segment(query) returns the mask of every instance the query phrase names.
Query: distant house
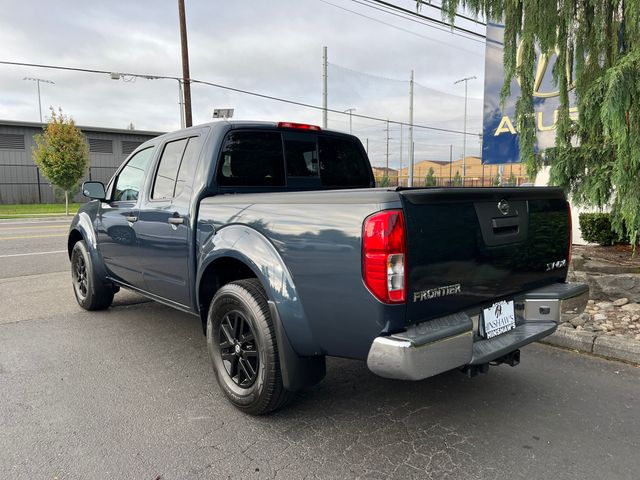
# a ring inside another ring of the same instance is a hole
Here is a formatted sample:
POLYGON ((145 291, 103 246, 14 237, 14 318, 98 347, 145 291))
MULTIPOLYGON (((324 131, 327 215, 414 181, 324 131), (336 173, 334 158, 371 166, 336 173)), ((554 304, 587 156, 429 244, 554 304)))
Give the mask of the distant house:
MULTIPOLYGON (((41 123, 0 120, 0 203, 8 204, 15 203, 50 203, 56 200, 53 189, 47 178, 43 176, 34 163, 32 157, 32 150, 35 145, 34 135, 42 133, 46 124, 41 123)), ((84 180, 97 180, 106 184, 126 157, 142 143, 163 133, 150 131, 79 126, 89 144, 90 167, 84 180)), ((81 201, 85 198, 79 195, 75 199, 81 201)))
POLYGON ((385 176, 389 178, 389 183, 392 185, 397 185, 398 179, 398 170, 391 168, 372 166, 373 173, 376 180, 376 184, 379 184, 385 176))

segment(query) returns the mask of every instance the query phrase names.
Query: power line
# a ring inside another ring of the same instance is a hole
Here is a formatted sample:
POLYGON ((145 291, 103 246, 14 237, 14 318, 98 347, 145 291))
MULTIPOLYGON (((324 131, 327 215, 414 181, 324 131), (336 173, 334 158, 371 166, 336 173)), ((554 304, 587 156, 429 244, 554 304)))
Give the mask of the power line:
POLYGON ((453 29, 484 39, 487 36, 475 31, 458 26, 454 24, 450 24, 442 20, 427 16, 385 1, 383 0, 363 0, 367 2, 379 4, 391 9, 431 22, 453 29))
POLYGON ((418 19, 402 14, 397 13, 388 7, 380 6, 369 0, 350 0, 352 2, 380 12, 394 16, 402 19, 408 21, 440 31, 463 38, 475 41, 480 41, 474 38, 471 38, 463 34, 457 32, 452 29, 450 25, 443 22, 438 23, 438 20, 428 21, 424 21, 424 19, 418 19), (445 27, 439 26, 441 25, 445 25, 445 27))
MULTIPOLYGON (((446 46, 467 52, 474 55, 482 55, 481 53, 472 51, 453 44, 420 34, 411 30, 384 21, 364 14, 324 0, 317 0, 326 4, 361 17, 412 35, 446 46)), ((430 25, 426 25, 445 32, 445 29, 441 29, 430 25)), ((416 22, 424 26, 424 22, 416 22)))
MULTIPOLYGON (((455 16, 462 19, 476 23, 483 26, 486 26, 486 23, 459 13, 456 13, 455 16)), ((442 11, 442 7, 441 5, 437 5, 429 1, 425 2, 423 2, 418 5, 418 8, 423 7, 421 6, 426 6, 442 11)))
MULTIPOLYGON (((191 79, 191 83, 198 83, 240 93, 295 105, 320 110, 324 110, 323 106, 314 105, 273 96, 236 88, 199 80, 191 79)), ((378 117, 353 113, 352 116, 360 118, 384 122, 389 122, 390 124, 403 125, 410 125, 409 123, 393 120, 389 120, 378 117)), ((449 133, 464 134, 463 131, 423 125, 413 124, 413 128, 418 128, 449 133)), ((328 112, 346 115, 343 111, 335 109, 327 108, 328 112)), ((478 135, 467 132, 467 135, 478 135)))
MULTIPOLYGON (((248 95, 317 110, 325 110, 322 106, 315 105, 274 96, 201 80, 190 78, 190 82, 209 86, 248 95)), ((91 69, 40 64, 25 63, 21 62, 0 61, 0 64, 18 66, 22 66, 69 71, 74 71, 86 73, 109 74, 114 73, 106 70, 91 69)), ((373 116, 353 113, 353 117, 384 122, 397 125, 409 125, 408 123, 395 120, 390 120, 373 116)), ((120 75, 124 75, 149 79, 166 79, 179 80, 181 77, 130 73, 119 72, 120 75)), ((447 133, 466 134, 462 131, 423 125, 413 124, 413 128, 418 128, 447 133)), ((347 115, 344 111, 327 108, 328 112, 347 115)), ((466 135, 474 136, 478 133, 473 133, 467 132, 466 135)))
POLYGON ((465 34, 465 32, 474 36, 479 36, 484 39, 484 35, 461 27, 444 22, 444 21, 416 13, 409 10, 386 3, 387 2, 380 3, 375 0, 350 0, 353 2, 378 11, 412 22, 463 38, 481 43, 484 43, 484 40, 471 37, 465 34))

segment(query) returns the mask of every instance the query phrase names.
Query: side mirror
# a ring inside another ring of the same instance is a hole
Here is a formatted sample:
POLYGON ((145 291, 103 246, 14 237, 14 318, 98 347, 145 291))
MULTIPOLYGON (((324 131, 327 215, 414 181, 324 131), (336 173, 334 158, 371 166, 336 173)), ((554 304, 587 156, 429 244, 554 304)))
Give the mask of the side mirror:
POLYGON ((92 199, 104 200, 106 196, 105 185, 101 182, 93 181, 89 181, 82 184, 82 194, 92 199))

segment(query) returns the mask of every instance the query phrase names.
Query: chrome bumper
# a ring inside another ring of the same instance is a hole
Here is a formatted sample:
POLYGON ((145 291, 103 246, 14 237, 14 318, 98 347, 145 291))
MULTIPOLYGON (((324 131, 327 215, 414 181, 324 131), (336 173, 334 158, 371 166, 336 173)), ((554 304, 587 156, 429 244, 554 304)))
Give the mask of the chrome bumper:
POLYGON ((375 338, 368 355, 367 362, 368 368, 374 373, 382 377, 407 380, 421 380, 462 366, 484 364, 553 333, 564 315, 576 315, 584 311, 588 300, 589 291, 587 285, 572 283, 558 283, 532 291, 515 299, 517 325, 515 329, 491 339, 483 339, 474 334, 478 331, 472 319, 473 313, 463 312, 435 319, 409 327, 406 331, 389 336, 375 338))

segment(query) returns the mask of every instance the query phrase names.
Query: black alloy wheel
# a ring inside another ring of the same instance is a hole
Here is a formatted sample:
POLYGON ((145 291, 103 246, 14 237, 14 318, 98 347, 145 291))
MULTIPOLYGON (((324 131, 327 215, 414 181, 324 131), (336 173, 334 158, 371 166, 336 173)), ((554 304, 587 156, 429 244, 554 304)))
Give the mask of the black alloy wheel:
POLYGON ((112 284, 106 282, 106 280, 97 276, 93 263, 85 242, 82 240, 74 243, 71 253, 71 270, 72 284, 75 296, 78 303, 81 307, 87 310, 100 310, 108 308, 111 304, 116 290, 112 284))
POLYGON ((87 269, 85 259, 83 255, 76 255, 73 257, 72 272, 72 277, 74 284, 74 288, 76 293, 80 299, 86 299, 88 292, 88 288, 87 269))
POLYGON ((211 301, 206 326, 208 351, 219 387, 233 405, 244 412, 254 415, 262 415, 281 408, 294 398, 294 392, 284 390, 275 331, 265 290, 257 279, 236 280, 220 287, 211 301))
POLYGON ((259 358, 255 334, 251 326, 242 313, 234 309, 224 316, 220 325, 219 333, 221 357, 226 371, 236 385, 243 388, 249 388, 255 381, 259 371, 259 358))

